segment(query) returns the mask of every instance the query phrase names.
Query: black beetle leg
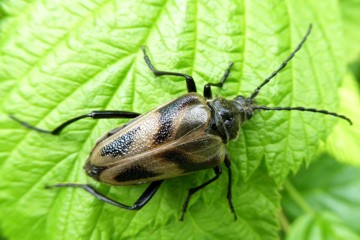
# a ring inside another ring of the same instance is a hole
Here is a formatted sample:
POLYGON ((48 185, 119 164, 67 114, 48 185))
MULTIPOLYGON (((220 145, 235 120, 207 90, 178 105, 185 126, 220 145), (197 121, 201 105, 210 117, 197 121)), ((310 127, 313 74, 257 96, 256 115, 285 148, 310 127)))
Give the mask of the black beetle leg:
POLYGON ((93 111, 93 112, 79 116, 78 116, 67 121, 63 123, 51 131, 35 127, 11 115, 9 117, 14 120, 18 122, 24 126, 28 128, 39 132, 46 133, 54 135, 58 135, 65 127, 81 119, 85 118, 90 117, 94 119, 118 118, 134 118, 140 115, 142 115, 138 113, 125 111, 93 111))
POLYGON ((227 197, 229 205, 231 211, 234 215, 234 219, 235 221, 237 220, 237 216, 235 211, 234 208, 232 200, 232 177, 231 164, 230 160, 228 156, 228 154, 226 154, 224 162, 226 167, 227 167, 228 171, 228 188, 227 197))
POLYGON ((49 186, 46 186, 46 188, 61 187, 70 187, 81 188, 88 192, 95 197, 100 200, 118 207, 123 208, 129 210, 138 210, 145 206, 158 190, 163 180, 159 180, 161 181, 156 181, 151 183, 146 189, 143 193, 133 205, 131 206, 126 205, 118 202, 110 198, 105 196, 101 193, 99 192, 90 185, 86 184, 66 183, 62 183, 49 186))
POLYGON ((204 90, 203 94, 205 98, 209 99, 213 99, 212 98, 211 86, 222 88, 222 87, 224 83, 227 79, 230 73, 231 69, 233 65, 233 62, 231 62, 229 66, 225 72, 220 82, 218 83, 208 83, 204 86, 204 90))
POLYGON ((214 173, 215 171, 216 176, 204 183, 196 187, 189 189, 187 196, 183 205, 181 219, 180 217, 180 221, 183 221, 185 212, 186 212, 190 198, 192 195, 201 189, 205 187, 211 183, 218 179, 222 172, 222 170, 220 166, 218 166, 214 168, 214 173))
POLYGON ((192 77, 186 74, 175 72, 160 71, 155 69, 151 62, 151 61, 146 52, 145 46, 142 46, 142 50, 144 55, 144 59, 150 69, 155 75, 156 77, 161 76, 167 75, 178 76, 184 77, 186 80, 187 88, 188 92, 196 92, 196 86, 194 81, 192 77))

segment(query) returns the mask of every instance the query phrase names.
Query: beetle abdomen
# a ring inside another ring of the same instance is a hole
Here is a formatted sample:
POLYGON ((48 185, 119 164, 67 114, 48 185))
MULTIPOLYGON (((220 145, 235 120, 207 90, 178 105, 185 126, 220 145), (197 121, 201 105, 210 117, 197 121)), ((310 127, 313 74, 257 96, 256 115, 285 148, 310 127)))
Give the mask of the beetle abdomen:
POLYGON ((130 123, 121 128, 116 129, 99 140, 92 152, 85 167, 88 174, 98 180, 109 183, 119 185, 138 183, 146 181, 152 181, 182 175, 194 171, 212 167, 216 161, 216 165, 224 159, 224 146, 220 137, 206 133, 206 129, 209 127, 210 111, 204 98, 195 93, 190 93, 157 108, 146 114, 139 117, 130 123), (213 152, 209 151, 209 145, 216 145, 213 152), (142 172, 138 177, 138 172, 142 172))
POLYGON ((225 154, 225 146, 220 137, 206 133, 201 134, 195 132, 183 137, 178 141, 174 141, 168 144, 165 144, 153 150, 132 156, 105 168, 100 174, 98 180, 115 185, 122 185, 135 184, 176 177, 200 170, 214 167, 220 165, 224 158, 225 154))

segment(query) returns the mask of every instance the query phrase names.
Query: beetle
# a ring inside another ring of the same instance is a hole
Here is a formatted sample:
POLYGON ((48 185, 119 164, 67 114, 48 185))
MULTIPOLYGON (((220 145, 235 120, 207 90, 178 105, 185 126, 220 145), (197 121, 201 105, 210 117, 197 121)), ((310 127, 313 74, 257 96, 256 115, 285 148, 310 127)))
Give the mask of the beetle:
POLYGON ((305 111, 326 114, 341 118, 352 124, 351 120, 345 116, 332 112, 312 108, 296 107, 270 107, 257 105, 255 99, 261 88, 280 72, 302 47, 310 33, 312 26, 310 25, 307 32, 296 48, 280 66, 254 90, 250 97, 238 96, 231 100, 218 97, 212 99, 211 87, 222 87, 230 73, 233 63, 231 63, 219 83, 208 83, 204 86, 203 97, 197 93, 196 86, 192 77, 186 74, 176 72, 160 71, 155 68, 147 54, 145 47, 142 47, 145 62, 156 77, 167 75, 183 77, 186 81, 188 93, 156 108, 145 114, 125 111, 96 111, 70 119, 50 131, 33 126, 13 116, 9 116, 26 127, 39 132, 57 135, 67 126, 83 118, 103 119, 108 118, 134 118, 125 124, 108 132, 97 141, 89 156, 84 167, 85 172, 95 180, 112 185, 125 185, 151 183, 132 206, 125 205, 102 194, 89 184, 69 183, 61 183, 49 186, 46 188, 61 187, 74 187, 83 189, 104 202, 129 210, 138 210, 147 204, 157 191, 164 180, 211 168, 214 170, 215 176, 196 187, 189 189, 182 208, 181 220, 183 220, 191 197, 196 192, 218 179, 222 172, 221 164, 224 163, 229 172, 228 177, 227 200, 235 220, 237 219, 232 200, 232 183, 231 162, 226 150, 226 144, 231 140, 236 140, 241 124, 250 119, 256 110, 268 110, 305 111))

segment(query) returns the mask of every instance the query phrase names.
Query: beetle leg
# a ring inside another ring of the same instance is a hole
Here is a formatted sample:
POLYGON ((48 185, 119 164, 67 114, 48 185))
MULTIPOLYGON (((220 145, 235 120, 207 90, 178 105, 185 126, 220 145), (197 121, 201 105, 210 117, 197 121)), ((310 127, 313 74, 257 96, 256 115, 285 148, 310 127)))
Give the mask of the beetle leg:
POLYGON ((86 184, 68 183, 62 183, 49 186, 46 186, 46 188, 61 187, 70 187, 81 188, 83 189, 95 197, 100 200, 118 207, 123 208, 129 210, 138 210, 142 208, 145 204, 149 202, 151 198, 152 198, 159 188, 163 180, 159 180, 161 181, 156 181, 151 183, 145 190, 135 203, 131 206, 120 203, 110 198, 105 196, 90 185, 86 184))
POLYGON ((216 176, 204 183, 196 187, 189 189, 187 196, 183 205, 181 219, 180 217, 180 221, 183 221, 185 212, 186 212, 190 198, 192 195, 201 189, 205 187, 211 183, 218 179, 222 172, 222 170, 220 166, 218 166, 214 168, 214 173, 215 171, 216 176))
POLYGON ((227 197, 229 205, 231 211, 234 215, 234 220, 236 221, 237 219, 236 212, 235 212, 232 200, 232 175, 231 166, 231 162, 229 158, 228 154, 226 154, 224 162, 226 167, 227 167, 228 171, 228 190, 227 197))
POLYGON ((28 128, 39 132, 46 133, 54 135, 58 135, 65 127, 81 119, 85 118, 90 117, 94 119, 118 118, 134 118, 140 115, 142 115, 138 113, 125 111, 93 111, 93 112, 79 116, 78 116, 67 121, 63 123, 51 131, 35 127, 11 115, 9 117, 14 120, 18 122, 24 126, 28 128))
POLYGON ((146 52, 145 46, 142 46, 142 50, 144 55, 144 59, 150 69, 155 75, 156 77, 161 76, 167 75, 178 76, 184 77, 186 80, 187 88, 188 92, 196 92, 196 86, 194 81, 192 77, 186 74, 175 72, 160 71, 155 69, 151 62, 151 61, 146 52))
POLYGON ((212 99, 212 95, 211 86, 222 88, 222 87, 224 83, 227 79, 230 73, 231 69, 233 65, 233 62, 231 62, 229 66, 225 72, 220 82, 218 83, 208 83, 204 86, 204 90, 203 93, 204 97, 208 99, 212 99))

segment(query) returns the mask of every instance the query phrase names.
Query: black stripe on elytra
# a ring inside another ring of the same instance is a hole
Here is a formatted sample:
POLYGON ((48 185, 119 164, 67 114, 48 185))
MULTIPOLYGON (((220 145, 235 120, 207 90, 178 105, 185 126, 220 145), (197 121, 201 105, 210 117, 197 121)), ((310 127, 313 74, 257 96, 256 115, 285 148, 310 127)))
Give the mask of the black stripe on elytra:
POLYGON ((208 161, 202 162, 197 162, 190 158, 188 156, 185 152, 178 150, 170 150, 163 152, 160 157, 165 160, 176 164, 178 167, 186 172, 191 172, 203 169, 211 168, 215 166, 214 165, 213 162, 214 162, 217 156, 213 157, 215 159, 214 160, 210 159, 208 161))
POLYGON ((178 112, 185 108, 185 107, 193 105, 199 102, 198 98, 195 96, 191 95, 187 95, 187 96, 182 97, 166 105, 158 110, 158 111, 161 115, 160 116, 160 127, 158 131, 154 136, 154 140, 155 144, 159 144, 165 141, 171 137, 173 133, 174 129, 174 122, 178 112))
POLYGON ((113 157, 120 156, 125 154, 128 152, 131 145, 133 143, 135 134, 140 130, 140 126, 136 128, 131 130, 122 135, 116 139, 106 144, 100 151, 101 156, 109 156, 109 155, 113 157))
POLYGON ((118 182, 124 182, 136 180, 153 178, 154 177, 161 175, 159 174, 149 170, 144 167, 140 165, 134 165, 126 169, 117 175, 114 179, 115 180, 118 182))

